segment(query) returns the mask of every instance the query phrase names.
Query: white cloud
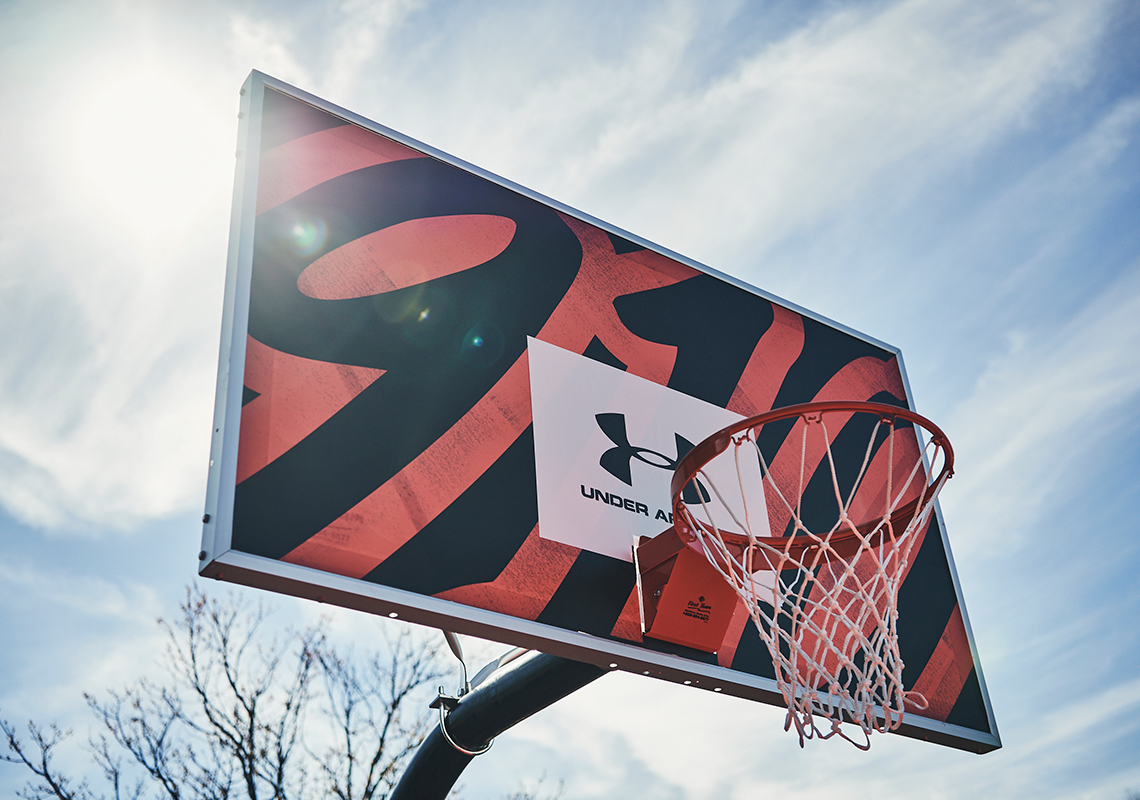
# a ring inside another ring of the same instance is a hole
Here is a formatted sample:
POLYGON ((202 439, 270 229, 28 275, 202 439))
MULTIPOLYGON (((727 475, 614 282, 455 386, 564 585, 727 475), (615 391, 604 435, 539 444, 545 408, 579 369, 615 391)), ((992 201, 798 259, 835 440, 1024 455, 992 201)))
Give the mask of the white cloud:
POLYGON ((6 108, 25 123, 5 136, 22 158, 5 160, 0 176, 10 190, 0 202, 0 328, 7 350, 0 367, 0 500, 21 519, 42 526, 123 528, 185 508, 201 499, 215 369, 236 114, 236 91, 221 70, 200 69, 186 59, 187 42, 175 35, 164 42, 152 30, 123 25, 98 43, 31 37, 40 61, 60 60, 58 71, 44 70, 31 86, 11 93, 6 108))
MULTIPOLYGON (((982 757, 895 736, 875 736, 870 752, 863 753, 840 741, 810 742, 801 750, 794 733, 782 731, 783 713, 778 709, 627 675, 611 675, 579 691, 504 735, 496 746, 515 774, 525 774, 530 764, 541 763, 555 779, 565 779, 568 798, 617 798, 646 795, 704 800, 780 795, 810 798, 832 797, 857 784, 862 792, 885 798, 1001 796, 1074 797, 1074 792, 1100 784, 1087 782, 1086 766, 1096 759, 1090 755, 1136 739, 1137 725, 1132 720, 1140 697, 1135 679, 1105 686, 1087 696, 1067 696, 1065 687, 1035 698, 1035 705, 1018 708, 1018 725, 1006 727, 1006 748, 982 757)), ((1124 781, 1136 768, 1124 764, 1106 771, 1102 788, 1124 781)), ((477 782, 482 764, 474 763, 465 777, 477 782)))
POLYGON ((1001 140, 1024 121, 1047 91, 1082 80, 1103 20, 1093 4, 979 6, 967 3, 906 2, 867 10, 838 12, 752 56, 736 71, 694 95, 676 98, 643 119, 623 119, 620 162, 637 164, 644 180, 631 198, 647 225, 666 229, 682 251, 697 249, 725 257, 757 263, 777 241, 806 227, 820 224, 837 212, 852 213, 855 198, 871 204, 890 202, 860 194, 890 175, 894 190, 905 196, 930 179, 943 176, 1001 140), (646 153, 661 167, 651 171, 646 153))
POLYGON ((378 65, 383 63, 388 41, 397 31, 409 15, 424 6, 423 0, 348 0, 339 9, 338 18, 328 39, 337 43, 332 50, 331 62, 322 77, 321 91, 331 97, 347 97, 353 89, 370 82, 367 70, 370 64, 378 65))
POLYGON ((97 574, 77 575, 65 568, 43 568, 29 564, 21 557, 0 565, 0 590, 5 598, 4 618, 12 626, 6 634, 8 651, 2 660, 6 684, 0 692, 0 705, 6 718, 23 719, 30 717, 46 722, 66 714, 65 724, 75 724, 85 716, 75 711, 84 691, 101 691, 152 671, 162 647, 160 634, 154 623, 164 607, 155 588, 138 582, 116 580, 97 574), (25 687, 50 687, 51 691, 27 693, 25 687), (36 625, 17 624, 24 619, 37 619, 36 625), (108 648, 106 636, 114 635, 115 646, 108 648))
POLYGON ((1129 431, 1136 418, 1126 411, 1140 392, 1140 270, 1139 266, 1112 284, 1068 322, 1011 332, 1009 352, 996 355, 970 397, 955 410, 945 427, 955 443, 958 469, 950 489, 943 496, 943 505, 955 528, 955 547, 960 551, 987 546, 995 531, 1001 531, 1004 548, 1010 549, 1031 532, 1039 539, 1041 514, 1046 501, 1059 504, 1087 489, 1085 465, 1102 448, 1112 448, 1115 438, 1129 431))
POLYGON ((288 23, 262 18, 255 18, 242 14, 234 14, 231 19, 229 48, 235 60, 243 62, 251 69, 256 69, 298 86, 313 86, 312 72, 293 55, 293 46, 297 35, 288 23))

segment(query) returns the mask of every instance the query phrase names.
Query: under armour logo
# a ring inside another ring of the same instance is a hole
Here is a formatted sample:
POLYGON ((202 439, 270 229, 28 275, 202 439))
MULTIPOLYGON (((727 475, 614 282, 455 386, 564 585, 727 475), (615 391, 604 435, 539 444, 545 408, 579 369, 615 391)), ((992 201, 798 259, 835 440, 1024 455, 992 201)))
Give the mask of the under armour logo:
MULTIPOLYGON (((679 462, 695 445, 679 434, 674 433, 676 453, 674 458, 647 448, 634 446, 629 442, 624 413, 603 413, 595 415, 598 426, 615 446, 605 451, 599 459, 599 465, 609 473, 629 486, 633 486, 631 466, 634 459, 653 467, 673 471, 679 462)), ((685 503, 695 503, 710 500, 707 490, 698 483, 695 489, 692 482, 684 488, 682 498, 685 503)))

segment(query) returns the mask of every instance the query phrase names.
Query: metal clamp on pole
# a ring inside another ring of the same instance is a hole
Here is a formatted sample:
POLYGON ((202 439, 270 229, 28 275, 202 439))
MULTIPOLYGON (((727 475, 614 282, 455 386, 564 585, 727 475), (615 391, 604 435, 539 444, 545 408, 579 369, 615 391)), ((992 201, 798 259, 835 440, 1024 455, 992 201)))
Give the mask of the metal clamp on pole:
POLYGON ((459 703, 459 698, 444 694, 444 687, 440 685, 438 697, 430 704, 430 707, 439 709, 439 728, 445 739, 454 749, 467 756, 478 756, 490 751, 495 739, 490 740, 483 748, 476 750, 469 750, 457 744, 448 731, 446 725, 446 718, 459 703))
POLYGON ((388 800, 445 800, 463 770, 475 755, 486 752, 494 738, 524 719, 607 673, 605 668, 535 652, 515 650, 505 654, 475 676, 474 687, 460 698, 441 694, 431 705, 441 711, 441 725, 427 736, 391 794, 388 800), (469 750, 457 744, 455 740, 469 742, 490 742, 482 750, 469 750))
POLYGON ((469 750, 457 744, 447 729, 446 721, 447 717, 458 705, 461 698, 471 692, 472 685, 468 678, 468 674, 461 644, 457 636, 451 631, 443 630, 444 637, 448 645, 460 663, 461 671, 461 685, 456 696, 445 695, 444 687, 440 685, 437 697, 430 705, 431 708, 437 708, 439 712, 439 728, 446 741, 456 750, 465 755, 473 757, 486 753, 494 743, 493 738, 483 748, 476 750, 469 750))

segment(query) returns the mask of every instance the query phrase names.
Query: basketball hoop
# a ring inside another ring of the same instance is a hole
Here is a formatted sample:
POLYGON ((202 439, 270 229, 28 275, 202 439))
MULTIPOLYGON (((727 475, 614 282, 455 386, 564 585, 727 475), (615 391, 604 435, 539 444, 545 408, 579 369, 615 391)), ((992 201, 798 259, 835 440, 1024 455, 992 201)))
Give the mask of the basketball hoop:
POLYGON ((938 493, 953 471, 953 452, 946 436, 933 423, 907 409, 871 402, 821 402, 784 407, 728 426, 694 447, 678 464, 671 484, 675 529, 680 538, 709 561, 746 607, 773 659, 778 687, 787 705, 786 730, 794 724, 801 740, 840 736, 864 750, 870 747, 870 733, 898 729, 907 705, 919 710, 928 707, 922 694, 904 689, 897 633, 897 596, 914 547, 925 536, 938 493), (844 721, 861 727, 864 741, 852 740, 840 726, 844 721))

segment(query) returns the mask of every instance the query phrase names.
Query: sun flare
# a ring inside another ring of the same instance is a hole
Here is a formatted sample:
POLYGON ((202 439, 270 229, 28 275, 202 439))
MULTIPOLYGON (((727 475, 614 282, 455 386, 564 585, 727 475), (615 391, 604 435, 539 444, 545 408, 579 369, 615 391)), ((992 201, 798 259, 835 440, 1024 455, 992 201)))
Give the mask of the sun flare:
POLYGON ((57 101, 59 118, 49 137, 61 201, 90 225, 121 240, 134 240, 144 245, 184 237, 204 209, 226 195, 230 172, 223 166, 231 153, 235 125, 211 91, 209 80, 185 66, 151 53, 127 50, 100 60, 75 78, 57 101))

